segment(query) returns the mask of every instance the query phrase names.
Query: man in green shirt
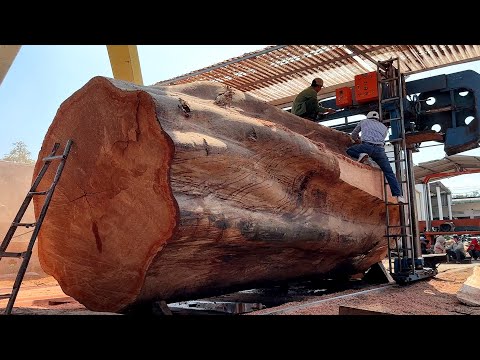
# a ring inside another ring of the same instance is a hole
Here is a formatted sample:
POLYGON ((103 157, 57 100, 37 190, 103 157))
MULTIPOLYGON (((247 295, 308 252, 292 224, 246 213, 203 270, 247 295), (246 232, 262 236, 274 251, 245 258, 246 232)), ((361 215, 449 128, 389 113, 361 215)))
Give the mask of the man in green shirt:
POLYGON ((334 109, 321 107, 318 103, 317 94, 323 86, 323 80, 320 78, 315 78, 312 82, 311 86, 305 89, 297 95, 294 101, 292 106, 291 113, 298 116, 315 121, 317 121, 317 115, 324 113, 333 113, 336 111, 334 109))

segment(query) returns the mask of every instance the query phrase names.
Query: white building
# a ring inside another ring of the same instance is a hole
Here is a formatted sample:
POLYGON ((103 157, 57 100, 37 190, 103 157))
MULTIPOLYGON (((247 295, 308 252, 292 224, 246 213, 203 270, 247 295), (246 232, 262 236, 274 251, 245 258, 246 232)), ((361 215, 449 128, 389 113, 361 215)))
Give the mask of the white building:
POLYGON ((421 184, 416 184, 415 189, 418 221, 426 220, 427 216, 432 220, 472 219, 476 218, 480 218, 480 197, 466 198, 457 198, 453 197, 451 191, 440 180, 427 185, 421 184), (428 187, 431 195, 427 198, 428 187))

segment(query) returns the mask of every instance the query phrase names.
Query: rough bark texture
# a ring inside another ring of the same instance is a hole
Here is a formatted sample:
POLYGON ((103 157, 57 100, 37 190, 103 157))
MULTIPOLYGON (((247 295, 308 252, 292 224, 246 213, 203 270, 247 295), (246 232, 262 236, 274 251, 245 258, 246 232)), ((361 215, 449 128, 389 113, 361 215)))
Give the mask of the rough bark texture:
MULTIPOLYGON (((380 170, 355 162, 344 153, 351 139, 345 134, 300 118, 234 90, 226 90, 221 84, 204 82, 166 87, 143 87, 97 76, 63 103, 47 133, 35 169, 36 174, 42 165, 40 159, 48 153, 56 141, 63 145, 70 137, 74 143, 39 236, 39 257, 44 270, 55 277, 66 294, 72 296, 91 310, 120 312, 132 305, 156 299, 171 301, 197 297, 234 287, 249 287, 262 282, 284 280, 329 273, 353 274, 362 272, 386 256, 385 223, 385 207, 383 203, 383 177, 380 170), (180 107, 180 97, 190 108, 189 117, 180 107)), ((53 179, 53 170, 45 178, 44 187, 53 179)), ((392 220, 398 219, 398 212, 391 211, 392 220)), ((42 202, 36 201, 35 212, 39 211, 42 202)))

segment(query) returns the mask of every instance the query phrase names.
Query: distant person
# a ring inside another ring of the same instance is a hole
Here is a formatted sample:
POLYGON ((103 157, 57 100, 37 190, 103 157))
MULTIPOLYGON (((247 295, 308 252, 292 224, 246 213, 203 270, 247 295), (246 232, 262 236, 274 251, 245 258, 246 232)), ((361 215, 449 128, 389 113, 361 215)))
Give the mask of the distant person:
POLYGON ((428 241, 425 237, 421 236, 420 238, 421 252, 423 254, 429 254, 430 252, 428 248, 428 241))
POLYGON ((480 245, 477 238, 472 238, 469 246, 466 251, 469 253, 473 260, 476 260, 480 258, 480 245))
POLYGON ((448 255, 450 260, 456 260, 457 263, 461 263, 466 257, 466 253, 465 248, 462 241, 459 239, 457 235, 453 235, 453 237, 454 243, 446 247, 446 251, 448 255))
POLYGON ((317 97, 318 92, 322 89, 323 85, 323 80, 320 78, 316 78, 312 80, 311 86, 310 86, 299 93, 294 100, 291 111, 292 114, 314 121, 318 121, 318 115, 324 113, 333 113, 336 111, 330 108, 325 108, 319 105, 317 97))
POLYGON ((436 241, 434 247, 434 253, 437 254, 442 254, 446 253, 445 246, 446 239, 441 235, 440 235, 436 237, 436 241))
MULTIPOLYGON (((465 247, 462 240, 460 240, 457 236, 457 242, 454 248, 457 258, 457 262, 462 262, 466 257, 466 252, 465 247)), ((455 236, 454 237, 455 239, 455 236)))
POLYGON ((388 129, 379 119, 379 113, 376 111, 371 111, 367 114, 367 118, 360 121, 351 134, 353 145, 346 150, 347 154, 362 163, 370 157, 378 164, 388 182, 392 195, 396 197, 398 203, 406 203, 405 199, 402 195, 402 190, 393 171, 388 158, 385 152, 384 145, 388 129), (359 134, 361 131, 361 139, 359 134))

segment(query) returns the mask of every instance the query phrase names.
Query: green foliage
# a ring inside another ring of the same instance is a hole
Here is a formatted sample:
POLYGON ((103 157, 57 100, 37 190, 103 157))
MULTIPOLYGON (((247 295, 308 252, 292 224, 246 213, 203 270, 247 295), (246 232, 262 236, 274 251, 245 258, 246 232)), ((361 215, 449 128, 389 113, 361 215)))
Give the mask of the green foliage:
POLYGON ((13 148, 10 152, 10 153, 4 156, 2 160, 15 162, 27 164, 32 164, 36 162, 30 158, 31 154, 28 150, 26 145, 23 141, 19 141, 14 143, 13 144, 13 148))

